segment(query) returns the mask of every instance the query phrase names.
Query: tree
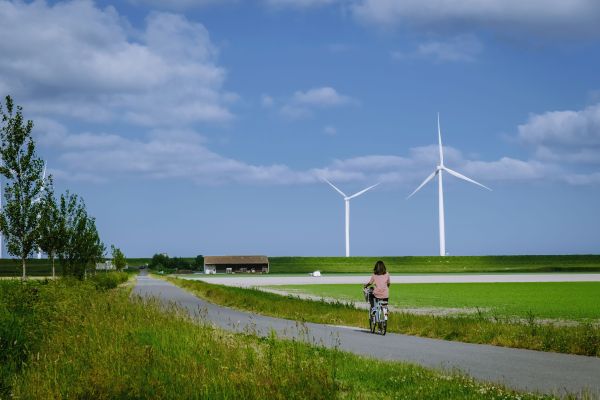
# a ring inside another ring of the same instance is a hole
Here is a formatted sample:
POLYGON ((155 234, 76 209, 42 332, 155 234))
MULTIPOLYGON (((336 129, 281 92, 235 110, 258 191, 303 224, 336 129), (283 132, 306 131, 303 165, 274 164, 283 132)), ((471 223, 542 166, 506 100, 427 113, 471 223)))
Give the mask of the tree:
POLYGON ((197 255, 194 261, 193 266, 194 268, 192 269, 198 270, 204 267, 204 256, 202 255, 197 255))
POLYGON ((40 204, 34 200, 40 195, 43 184, 42 177, 43 161, 37 157, 32 136, 33 123, 30 119, 25 123, 22 113, 22 107, 18 106, 15 108, 11 97, 6 95, 6 111, 0 103, 0 113, 2 125, 0 129, 0 157, 2 162, 0 166, 0 174, 5 177, 7 181, 4 187, 5 204, 0 214, 0 229, 6 240, 8 253, 21 259, 23 279, 27 278, 26 271, 26 260, 33 250, 38 238, 38 217, 40 204))
POLYGON ((52 264, 52 277, 55 278, 55 258, 57 254, 64 245, 64 242, 62 234, 64 230, 61 224, 61 220, 59 210, 55 198, 53 187, 53 181, 52 176, 49 176, 45 183, 43 195, 40 199, 40 206, 41 206, 39 222, 38 244, 39 248, 47 254, 52 264))
POLYGON ((117 271, 121 271, 127 264, 126 263, 126 259, 122 251, 118 248, 117 248, 113 245, 111 245, 111 250, 112 254, 113 264, 117 270, 117 271))
POLYGON ((65 275, 71 275, 83 279, 86 275, 89 268, 95 267, 96 263, 102 260, 105 252, 105 246, 101 241, 95 225, 95 219, 88 216, 84 202, 75 195, 68 192, 60 197, 59 212, 61 235, 63 242, 58 255, 65 275))

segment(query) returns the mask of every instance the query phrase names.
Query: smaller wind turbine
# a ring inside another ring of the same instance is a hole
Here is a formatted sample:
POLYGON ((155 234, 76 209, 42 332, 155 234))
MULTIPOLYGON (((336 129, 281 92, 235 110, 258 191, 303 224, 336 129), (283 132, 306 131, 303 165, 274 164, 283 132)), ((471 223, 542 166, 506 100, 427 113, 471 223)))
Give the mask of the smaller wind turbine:
POLYGON ((454 176, 474 184, 491 191, 491 189, 459 173, 448 168, 444 165, 440 123, 439 112, 437 117, 438 131, 438 138, 440 162, 432 174, 427 177, 408 197, 407 199, 411 197, 436 176, 438 176, 439 225, 440 256, 446 256, 445 237, 445 225, 444 202, 443 192, 442 173, 444 171, 454 176))
POLYGON ((360 196, 370 190, 379 185, 379 183, 366 188, 352 195, 348 196, 328 180, 324 178, 322 179, 331 186, 335 190, 344 197, 345 205, 345 237, 346 253, 346 257, 350 257, 350 200, 360 196))

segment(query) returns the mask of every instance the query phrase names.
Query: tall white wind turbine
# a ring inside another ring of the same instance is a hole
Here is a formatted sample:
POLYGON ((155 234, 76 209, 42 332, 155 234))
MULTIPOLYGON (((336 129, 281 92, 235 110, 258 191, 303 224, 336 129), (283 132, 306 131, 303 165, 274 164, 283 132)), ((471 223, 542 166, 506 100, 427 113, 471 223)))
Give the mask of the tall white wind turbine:
POLYGON ((431 175, 430 175, 409 195, 407 199, 411 197, 436 176, 438 176, 439 218, 439 230, 440 252, 440 256, 446 256, 445 235, 445 222, 444 207, 443 184, 443 180, 442 175, 444 171, 456 177, 491 191, 491 189, 449 168, 444 165, 440 123, 439 112, 437 118, 438 132, 438 136, 439 154, 440 160, 439 164, 431 175))
POLYGON ((350 200, 360 196, 370 190, 379 185, 379 183, 366 188, 352 195, 348 196, 328 180, 324 178, 322 179, 331 186, 335 190, 344 197, 345 207, 345 233, 346 257, 350 257, 350 200))

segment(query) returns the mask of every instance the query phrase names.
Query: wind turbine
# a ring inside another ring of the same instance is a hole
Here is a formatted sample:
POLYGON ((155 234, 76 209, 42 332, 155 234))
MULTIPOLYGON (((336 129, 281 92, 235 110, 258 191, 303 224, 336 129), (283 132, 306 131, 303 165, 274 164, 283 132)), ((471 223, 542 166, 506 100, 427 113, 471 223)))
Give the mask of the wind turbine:
POLYGON ((346 253, 346 257, 350 257, 350 200, 355 198, 365 193, 375 187, 379 185, 379 183, 366 188, 352 195, 348 196, 328 180, 324 178, 322 179, 331 186, 335 190, 344 197, 345 205, 345 235, 346 253))
POLYGON ((436 176, 438 176, 439 214, 439 230, 440 252, 440 256, 446 256, 445 241, 445 221, 444 208, 443 185, 442 175, 444 171, 456 177, 491 191, 491 189, 449 168, 444 165, 440 123, 439 112, 437 117, 438 131, 438 138, 440 162, 432 174, 427 177, 407 198, 407 199, 411 197, 436 176))

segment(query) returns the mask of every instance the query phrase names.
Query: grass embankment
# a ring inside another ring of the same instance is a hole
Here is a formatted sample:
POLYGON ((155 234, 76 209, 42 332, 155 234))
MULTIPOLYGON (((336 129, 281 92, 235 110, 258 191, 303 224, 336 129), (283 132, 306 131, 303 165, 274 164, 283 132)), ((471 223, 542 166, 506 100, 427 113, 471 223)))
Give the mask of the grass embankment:
MULTIPOLYGON (((545 282, 523 283, 450 283, 428 284, 410 284, 394 285, 394 282, 402 281, 402 277, 392 277, 390 305, 401 308, 467 308, 471 310, 478 308, 485 311, 488 316, 517 317, 526 318, 530 317, 572 320, 600 320, 600 282, 545 282)), ((359 286, 351 284, 318 284, 314 285, 295 285, 273 286, 274 289, 297 293, 304 293, 320 297, 338 299, 342 301, 365 302, 359 286)))
MULTIPOLYGON (((388 331, 425 337, 519 348, 594 356, 600 356, 600 328, 590 323, 585 323, 575 326, 565 326, 537 323, 533 317, 526 322, 497 316, 491 319, 482 314, 458 316, 433 316, 404 313, 391 313, 388 323, 388 331)), ((335 304, 318 301, 301 300, 292 296, 282 296, 253 289, 246 289, 209 284, 205 282, 166 278, 170 281, 209 301, 226 306, 254 312, 260 314, 301 321, 362 327, 367 329, 368 323, 366 310, 357 310, 350 304, 342 302, 335 304)))
MULTIPOLYGON (((270 274, 282 274, 306 273, 318 270, 325 273, 369 273, 377 260, 382 259, 391 273, 458 273, 535 272, 600 272, 600 255, 572 255, 538 256, 468 256, 434 257, 419 256, 409 257, 270 257, 270 274)), ((51 274, 51 266, 48 260, 30 259, 28 263, 28 274, 32 276, 47 276, 51 274)), ((21 266, 19 260, 4 259, 0 261, 0 276, 21 276, 21 266)), ((151 258, 128 258, 127 263, 132 269, 149 264, 151 258)), ((57 274, 61 271, 59 263, 56 262, 57 274)), ((194 261, 193 257, 183 259, 190 262, 194 261)))
POLYGON ((106 290, 92 283, 59 279, 55 281, 0 281, 0 398, 25 398, 46 399, 79 398, 107 399, 120 398, 179 398, 236 399, 241 398, 306 399, 337 398, 476 399, 529 399, 550 397, 514 393, 495 386, 476 383, 471 379, 455 375, 445 375, 412 365, 369 360, 332 349, 326 349, 297 342, 280 341, 273 337, 260 339, 251 335, 231 334, 193 321, 182 311, 175 308, 166 311, 157 304, 130 297, 128 291, 121 289, 106 290))
POLYGON ((529 256, 470 256, 432 257, 423 256, 389 257, 270 257, 270 273, 306 273, 318 270, 325 273, 370 273, 376 261, 380 259, 384 261, 389 272, 394 273, 461 273, 533 272, 589 272, 600 271, 600 255, 533 255, 529 256))

